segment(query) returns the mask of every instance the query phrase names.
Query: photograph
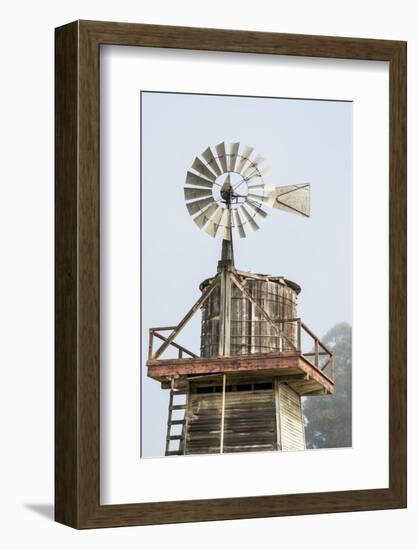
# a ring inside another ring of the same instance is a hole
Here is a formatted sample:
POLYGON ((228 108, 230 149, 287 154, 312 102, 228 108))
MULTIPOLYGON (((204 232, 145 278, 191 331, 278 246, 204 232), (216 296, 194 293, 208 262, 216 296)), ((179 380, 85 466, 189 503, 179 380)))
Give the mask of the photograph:
POLYGON ((173 91, 140 91, 141 131, 141 297, 140 301, 141 335, 141 458, 171 456, 345 448, 352 447, 352 374, 353 156, 352 151, 353 101, 182 93, 173 91))

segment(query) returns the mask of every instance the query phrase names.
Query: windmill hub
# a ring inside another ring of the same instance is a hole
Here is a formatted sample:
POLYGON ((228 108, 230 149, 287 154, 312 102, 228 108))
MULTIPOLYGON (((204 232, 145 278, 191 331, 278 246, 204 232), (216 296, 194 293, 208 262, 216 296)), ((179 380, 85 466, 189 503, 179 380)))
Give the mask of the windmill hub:
POLYGON ((213 188, 213 198, 217 201, 222 200, 225 208, 236 208, 245 202, 247 198, 248 190, 247 185, 243 178, 238 173, 228 173, 217 178, 213 188))

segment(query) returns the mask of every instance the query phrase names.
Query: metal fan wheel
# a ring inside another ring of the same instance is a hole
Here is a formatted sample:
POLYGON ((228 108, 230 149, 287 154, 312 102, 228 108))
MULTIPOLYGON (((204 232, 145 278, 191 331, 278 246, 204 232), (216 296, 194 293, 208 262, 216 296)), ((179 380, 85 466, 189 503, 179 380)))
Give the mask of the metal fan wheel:
POLYGON ((259 166, 264 160, 261 155, 252 155, 254 148, 245 146, 241 148, 240 143, 232 143, 229 147, 223 142, 213 148, 209 147, 198 157, 194 159, 190 170, 187 174, 184 191, 187 209, 198 227, 205 230, 210 236, 215 237, 221 229, 223 239, 231 239, 232 228, 236 231, 239 237, 244 238, 248 229, 255 231, 260 228, 254 218, 264 218, 268 215, 262 208, 262 202, 266 199, 265 186, 263 178, 266 174, 259 166))
POLYGON ((208 146, 193 162, 190 169, 187 173, 184 191, 187 209, 197 226, 213 237, 220 233, 223 239, 231 240, 233 230, 241 238, 245 238, 248 230, 255 231, 259 229, 258 221, 267 218, 267 212, 262 208, 266 206, 278 209, 288 213, 298 214, 306 217, 310 216, 310 183, 281 186, 277 187, 265 184, 264 179, 270 171, 261 167, 265 159, 261 155, 254 153, 254 147, 242 146, 239 142, 227 145, 223 142, 214 147, 208 146))

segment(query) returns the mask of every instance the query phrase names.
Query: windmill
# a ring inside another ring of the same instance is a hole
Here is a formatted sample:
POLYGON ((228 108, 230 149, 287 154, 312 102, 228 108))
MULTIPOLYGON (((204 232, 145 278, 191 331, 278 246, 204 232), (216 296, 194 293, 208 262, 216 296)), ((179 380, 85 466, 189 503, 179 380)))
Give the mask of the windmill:
POLYGON ((265 159, 251 147, 232 142, 228 147, 223 142, 213 147, 209 146, 195 159, 186 175, 184 193, 186 207, 195 224, 213 238, 220 236, 222 240, 222 251, 216 274, 200 284, 201 296, 177 325, 150 329, 148 368, 148 376, 160 382, 163 389, 170 389, 165 455, 305 449, 304 428, 300 396, 333 393, 333 354, 297 315, 297 300, 301 287, 282 276, 273 276, 241 271, 235 267, 233 241, 235 237, 246 238, 250 233, 258 230, 268 214, 267 208, 310 217, 310 183, 276 186, 264 182, 270 170, 262 168, 265 159), (200 356, 175 342, 175 338, 199 310, 202 314, 200 356), (163 357, 168 348, 179 352, 175 359, 163 357), (154 351, 155 338, 163 343, 154 351))
POLYGON ((239 154, 240 143, 231 143, 230 153, 226 154, 224 142, 216 146, 217 157, 209 146, 201 155, 205 159, 206 164, 197 156, 192 165, 192 171, 188 171, 184 191, 187 209, 197 226, 214 238, 221 229, 222 240, 231 240, 233 231, 241 238, 245 238, 248 231, 256 231, 260 228, 257 221, 267 218, 267 213, 262 206, 274 208, 308 217, 310 216, 310 187, 309 183, 277 187, 265 184, 264 179, 270 172, 259 167, 265 159, 259 154, 251 159, 254 148, 245 146, 239 154))

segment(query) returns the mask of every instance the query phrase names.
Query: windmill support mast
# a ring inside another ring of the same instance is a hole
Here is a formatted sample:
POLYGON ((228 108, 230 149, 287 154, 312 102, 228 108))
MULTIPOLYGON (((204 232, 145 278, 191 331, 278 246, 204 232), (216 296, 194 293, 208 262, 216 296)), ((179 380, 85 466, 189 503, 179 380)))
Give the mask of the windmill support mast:
POLYGON ((233 263, 229 260, 220 260, 218 267, 218 271, 220 275, 220 316, 221 322, 219 340, 219 356, 226 356, 230 355, 230 329, 231 299, 232 289, 231 272, 234 268, 233 263))
MULTIPOLYGON (((231 227, 225 229, 229 238, 222 239, 222 246, 221 259, 218 263, 218 271, 220 275, 220 317, 221 321, 219 342, 219 356, 230 356, 230 338, 231 304, 232 287, 231 272, 234 271, 234 256, 232 234, 231 227)), ((224 195, 229 221, 231 214, 231 191, 227 190, 224 195)))

